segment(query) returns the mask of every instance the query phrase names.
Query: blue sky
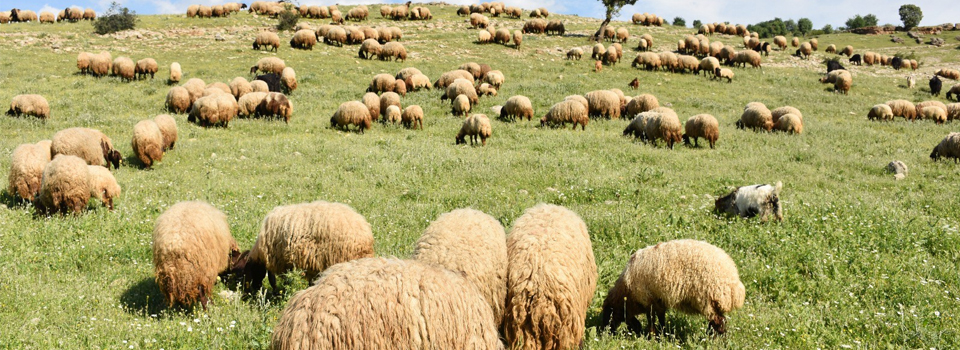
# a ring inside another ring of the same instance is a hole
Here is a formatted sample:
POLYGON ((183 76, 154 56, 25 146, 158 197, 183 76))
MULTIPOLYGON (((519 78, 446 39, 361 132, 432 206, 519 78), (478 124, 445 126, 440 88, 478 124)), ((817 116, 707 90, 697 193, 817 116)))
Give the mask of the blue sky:
MULTIPOLYGON (((878 17, 880 23, 901 24, 897 10, 905 1, 880 0, 866 1, 834 0, 776 0, 772 1, 738 0, 661 0, 657 1, 638 1, 637 5, 627 6, 621 12, 620 19, 628 19, 633 12, 646 12, 656 14, 670 21, 677 16, 684 18, 689 26, 695 18, 705 22, 723 22, 750 24, 778 17, 788 19, 810 18, 817 29, 828 23, 835 27, 842 26, 846 19, 855 15, 873 13, 878 17)), ((605 13, 599 1, 589 0, 504 0, 508 6, 519 6, 524 8, 545 7, 554 12, 601 18, 605 13)), ((13 7, 32 9, 38 11, 44 9, 59 10, 68 6, 96 9, 100 13, 107 9, 112 0, 0 0, 0 9, 6 10, 13 7)), ((117 0, 121 3, 140 14, 156 14, 183 13, 189 4, 218 4, 232 0, 117 0)), ((920 6, 924 13, 921 25, 932 25, 950 22, 960 22, 960 12, 956 6, 956 0, 926 0, 912 3, 920 6)), ((344 5, 379 3, 384 1, 346 0, 293 0, 301 4, 316 5, 327 5, 337 3, 344 5)), ((477 1, 447 0, 448 3, 470 4, 477 1)), ((406 1, 389 0, 393 3, 406 1)))

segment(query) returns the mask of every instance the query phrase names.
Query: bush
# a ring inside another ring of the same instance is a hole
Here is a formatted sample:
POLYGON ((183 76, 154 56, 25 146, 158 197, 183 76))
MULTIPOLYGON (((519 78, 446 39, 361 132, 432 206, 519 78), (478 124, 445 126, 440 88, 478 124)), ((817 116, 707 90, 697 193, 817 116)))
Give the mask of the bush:
POLYGON ((702 22, 698 19, 696 20, 694 20, 692 25, 694 29, 699 29, 702 24, 702 22))
POLYGON ((291 30, 295 28, 299 19, 299 12, 295 10, 292 4, 286 3, 284 11, 280 12, 278 16, 278 20, 277 29, 280 31, 291 30))
POLYGON ((686 23, 684 19, 680 17, 675 17, 673 20, 673 21, 672 25, 681 27, 685 27, 685 23, 686 23))
POLYGON ((876 15, 870 14, 863 16, 857 14, 856 16, 848 19, 845 23, 847 29, 850 30, 863 27, 876 26, 878 22, 876 15))
POLYGON ((113 33, 120 31, 134 29, 138 19, 135 12, 131 11, 127 8, 122 6, 116 2, 112 2, 110 7, 105 14, 97 18, 95 22, 93 23, 95 32, 101 35, 113 33))

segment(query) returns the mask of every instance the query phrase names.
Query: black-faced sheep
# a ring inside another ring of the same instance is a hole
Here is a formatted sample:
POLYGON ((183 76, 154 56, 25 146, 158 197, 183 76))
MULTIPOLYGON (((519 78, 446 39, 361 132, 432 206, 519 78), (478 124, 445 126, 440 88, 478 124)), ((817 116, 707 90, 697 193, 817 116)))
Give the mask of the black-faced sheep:
POLYGON ((673 145, 682 141, 682 126, 676 113, 672 109, 664 107, 659 107, 647 112, 640 114, 649 113, 648 118, 644 126, 645 127, 644 134, 645 138, 655 146, 658 139, 664 141, 669 148, 673 149, 673 145))
POLYGON ((136 156, 146 168, 152 167, 153 163, 157 161, 161 161, 164 155, 164 141, 163 134, 155 121, 151 120, 144 120, 137 123, 134 127, 133 137, 131 142, 131 146, 136 156))
POLYGON ((507 120, 513 120, 518 117, 521 120, 525 118, 529 121, 533 119, 534 112, 531 101, 528 97, 520 95, 516 95, 511 97, 505 102, 500 115, 501 118, 507 120))
POLYGON ((40 190, 42 177, 45 167, 51 160, 51 154, 50 149, 51 141, 46 140, 33 144, 24 144, 20 145, 13 151, 8 178, 8 194, 16 196, 27 202, 33 202, 40 190))
POLYGON ((382 48, 379 42, 375 39, 368 38, 363 41, 359 50, 358 53, 359 58, 366 59, 371 59, 380 54, 382 48))
POLYGON ((76 156, 59 154, 54 156, 52 161, 45 166, 41 180, 39 194, 35 199, 35 206, 38 212, 45 215, 55 213, 65 214, 69 212, 80 214, 86 207, 90 197, 89 176, 88 164, 82 159, 76 156))
MULTIPOLYGON (((295 32, 289 43, 291 48, 298 49, 312 50, 313 46, 315 46, 317 41, 316 35, 314 31, 310 29, 302 29, 295 32)), ((256 46, 256 42, 254 45, 256 46)))
POLYGON ((753 185, 740 187, 725 196, 718 198, 715 202, 715 212, 718 214, 724 214, 738 216, 744 218, 750 218, 759 216, 761 221, 765 222, 772 218, 782 222, 782 208, 779 201, 779 196, 782 186, 782 182, 778 182, 774 185, 753 185))
POLYGON ((722 335, 726 330, 726 314, 744 306, 745 288, 740 279, 736 264, 723 250, 703 241, 689 240, 676 240, 661 243, 638 250, 632 255, 623 272, 608 293, 602 307, 600 330, 606 329, 608 324, 613 331, 625 320, 629 329, 636 334, 644 333, 636 316, 646 313, 649 333, 658 333, 654 320, 658 320, 661 327, 666 326, 665 313, 669 308, 690 314, 700 314, 707 318, 711 330, 722 335))
POLYGON ((723 77, 724 78, 728 79, 728 83, 732 83, 732 79, 734 75, 733 71, 727 68, 715 68, 714 71, 714 77, 711 79, 718 79, 718 78, 722 81, 723 77))
POLYGON ((10 107, 5 114, 13 116, 28 115, 36 117, 40 119, 47 119, 50 115, 50 109, 48 101, 43 96, 35 94, 16 95, 11 99, 10 107))
POLYGON ((578 47, 572 49, 567 52, 566 56, 568 60, 574 60, 572 59, 580 60, 582 57, 583 53, 583 49, 582 49, 578 47))
POLYGON ((521 341, 524 349, 571 349, 582 345, 587 310, 596 288, 597 269, 586 225, 576 213, 556 205, 540 204, 525 211, 523 215, 515 221, 507 239, 508 270, 506 308, 503 327, 507 347, 517 347, 521 341))
MULTIPOLYGON (((372 123, 372 118, 366 106, 362 103, 358 101, 349 101, 341 104, 338 109, 331 118, 331 128, 338 128, 346 130, 349 125, 356 125, 358 128, 358 132, 362 134, 365 130, 370 128, 372 123)), ((385 106, 380 106, 385 110, 385 106)))
POLYGON ((952 95, 954 99, 955 100, 960 101, 960 84, 955 84, 957 85, 952 86, 945 96, 947 100, 950 100, 952 95))
MULTIPOLYGON (((495 218, 480 211, 468 208, 455 210, 441 215, 429 225, 415 245, 414 260, 433 265, 461 274, 477 288, 489 304, 498 327, 503 317, 506 294, 506 281, 508 264, 507 259, 505 230, 495 218)), ((489 119, 486 127, 489 132, 489 119)))
POLYGON ((466 144, 466 137, 469 136, 471 145, 475 145, 477 141, 478 136, 481 141, 481 146, 485 146, 485 142, 492 134, 492 127, 489 118, 483 114, 475 114, 466 118, 463 123, 460 130, 455 138, 455 145, 466 144))
POLYGON ((145 79, 146 75, 149 74, 152 80, 158 70, 158 64, 155 59, 151 58, 146 58, 138 61, 135 66, 135 71, 134 69, 136 79, 145 79))
POLYGON ((497 335, 497 321, 481 292, 457 273, 427 264, 390 258, 366 258, 338 264, 326 270, 314 285, 294 295, 280 315, 271 337, 271 348, 277 350, 310 350, 352 348, 405 349, 505 349, 497 335))
POLYGON ((187 307, 199 302, 205 310, 218 275, 229 270, 240 254, 237 244, 231 235, 226 215, 211 205, 203 202, 180 202, 170 207, 157 218, 153 231, 153 262, 155 267, 156 281, 163 295, 170 306, 177 304, 187 307))
POLYGON ((685 133, 682 137, 684 144, 689 145, 691 144, 690 140, 693 139, 694 146, 699 147, 698 142, 698 138, 705 138, 709 143, 711 149, 713 149, 719 137, 719 124, 715 117, 709 114, 700 114, 689 118, 685 124, 685 133))
POLYGON ((954 132, 947 135, 933 150, 930 156, 931 160, 937 161, 941 158, 953 158, 954 162, 960 161, 960 133, 954 132))
POLYGON ((88 165, 89 178, 89 197, 99 199, 111 212, 114 208, 114 199, 120 197, 121 189, 112 173, 105 167, 97 165, 88 165))
POLYGON ((122 158, 121 154, 115 149, 114 149, 110 138, 98 130, 85 128, 69 128, 58 132, 53 136, 51 146, 51 157, 55 157, 59 154, 78 156, 88 164, 95 165, 107 166, 111 165, 115 168, 119 168, 122 158))

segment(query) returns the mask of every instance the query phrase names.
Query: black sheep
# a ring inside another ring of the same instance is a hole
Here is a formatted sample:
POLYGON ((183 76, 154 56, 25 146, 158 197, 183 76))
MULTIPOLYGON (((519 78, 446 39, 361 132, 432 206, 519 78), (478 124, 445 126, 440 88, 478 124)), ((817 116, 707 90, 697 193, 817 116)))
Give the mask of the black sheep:
POLYGON ((257 76, 255 80, 260 80, 265 82, 268 86, 270 92, 281 92, 282 86, 281 80, 280 76, 274 73, 269 73, 257 76))
POLYGON ((895 70, 899 70, 903 65, 903 60, 899 57, 894 57, 892 60, 891 64, 892 66, 895 70))
POLYGON ((856 54, 852 56, 849 61, 854 64, 857 65, 861 65, 862 63, 861 55, 860 54, 856 54))
POLYGON ((929 85, 930 89, 933 96, 939 96, 940 93, 942 88, 942 81, 935 75, 931 80, 930 78, 929 85))
POLYGON ((835 70, 844 70, 845 68, 836 60, 830 60, 826 62, 827 64, 827 73, 828 73, 835 70))

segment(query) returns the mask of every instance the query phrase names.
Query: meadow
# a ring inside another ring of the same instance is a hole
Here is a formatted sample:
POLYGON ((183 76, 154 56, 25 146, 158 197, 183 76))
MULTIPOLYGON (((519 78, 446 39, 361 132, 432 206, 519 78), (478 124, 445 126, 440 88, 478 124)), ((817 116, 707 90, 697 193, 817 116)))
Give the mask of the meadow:
MULTIPOLYGON (((699 76, 630 68, 639 34, 650 33, 655 39, 653 51, 676 50, 676 41, 695 29, 612 23, 631 30, 622 62, 595 74, 592 60, 566 61, 565 52, 578 45, 588 53, 599 19, 565 16, 567 36, 525 35, 522 50, 496 44, 476 45, 476 33, 453 6, 429 5, 435 20, 392 22, 374 14, 360 25, 402 27, 409 58, 403 63, 357 59, 358 44, 337 47, 319 44, 311 50, 292 50, 287 43, 293 32, 280 33, 282 44, 277 54, 250 49, 256 31, 276 25, 277 20, 243 12, 227 18, 193 19, 180 15, 141 16, 136 30, 98 37, 89 22, 47 24, 25 23, 0 25, 0 102, 26 92, 45 95, 52 108, 50 119, 0 117, 0 175, 5 179, 14 147, 51 138, 56 131, 75 126, 98 128, 111 137, 127 162, 114 173, 123 190, 113 212, 92 200, 89 211, 79 216, 36 217, 31 206, 18 203, 5 189, 0 196, 0 348, 167 349, 266 348, 276 319, 292 293, 309 285, 293 272, 281 279, 287 292, 244 299, 216 295, 207 311, 168 309, 154 281, 151 247, 153 222, 167 207, 184 200, 206 200, 228 215, 233 235, 244 250, 252 245, 264 216, 276 206, 318 200, 343 202, 365 216, 374 229, 376 255, 409 258, 416 240, 433 218, 456 208, 471 207, 495 216, 507 230, 525 209, 542 202, 564 205, 579 214, 588 225, 600 277, 588 315, 586 349, 710 348, 900 348, 947 349, 960 347, 960 205, 960 166, 952 161, 931 162, 930 150, 958 125, 918 121, 871 122, 865 116, 871 106, 893 99, 949 101, 929 95, 925 82, 939 68, 960 66, 958 32, 943 32, 944 48, 915 43, 893 44, 887 36, 820 35, 820 49, 808 61, 791 56, 793 48, 764 57, 763 69, 736 69, 732 84, 699 76), (717 149, 653 146, 620 136, 628 120, 592 120, 585 130, 539 128, 539 121, 493 122, 493 136, 484 148, 453 144, 461 123, 437 91, 412 92, 402 99, 403 105, 419 104, 426 112, 423 131, 378 124, 364 134, 329 129, 329 118, 341 102, 360 99, 373 76, 415 66, 432 79, 471 60, 505 72, 506 80, 497 97, 482 97, 474 112, 495 116, 491 109, 518 93, 531 98, 537 118, 566 96, 617 87, 629 95, 651 93, 682 118, 709 112, 721 122, 717 149), (703 317, 669 312, 666 334, 657 340, 631 334, 597 335, 600 305, 633 251, 658 242, 683 238, 702 239, 725 250, 737 264, 747 292, 745 307, 731 314, 725 337, 710 337, 703 317), (163 113, 170 62, 180 62, 186 79, 227 82, 237 75, 252 79, 248 69, 261 57, 276 55, 296 70, 300 88, 289 95, 296 109, 290 123, 258 119, 236 119, 226 128, 200 128, 177 114, 180 142, 151 170, 140 169, 129 144, 134 123, 163 113), (784 222, 766 223, 714 215, 714 200, 737 186, 783 181, 784 222), (843 63, 854 75, 850 95, 832 93, 832 86, 819 83, 827 44, 915 57, 922 64, 917 71, 843 63), (76 54, 103 50, 135 60, 154 57, 162 67, 156 78, 125 83, 114 77, 98 78, 77 74, 76 54), (745 103, 759 101, 772 108, 790 104, 804 112, 804 134, 760 133, 734 128, 745 103), (910 175, 898 181, 883 168, 894 159, 907 163, 910 175), (907 75, 917 76, 917 89, 906 88, 907 75), (626 86, 635 76, 641 83, 636 92, 626 86)), ((493 26, 520 29, 524 20, 491 17, 493 26)), ((713 34, 710 38, 742 49, 741 38, 713 34)), ((218 293, 233 287, 218 283, 218 293)), ((944 80, 945 91, 957 81, 944 80)), ((318 27, 321 20, 301 20, 318 27)))

